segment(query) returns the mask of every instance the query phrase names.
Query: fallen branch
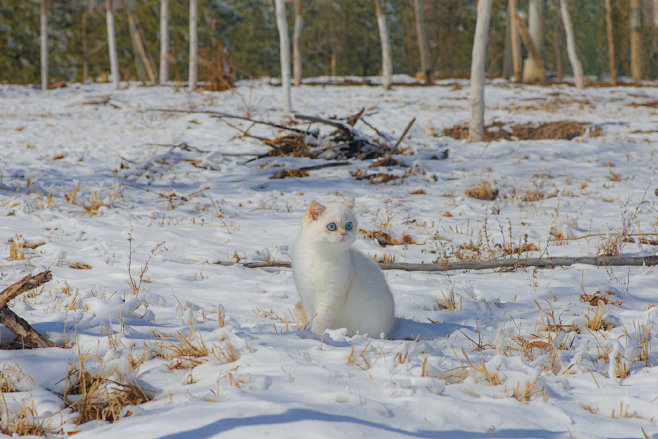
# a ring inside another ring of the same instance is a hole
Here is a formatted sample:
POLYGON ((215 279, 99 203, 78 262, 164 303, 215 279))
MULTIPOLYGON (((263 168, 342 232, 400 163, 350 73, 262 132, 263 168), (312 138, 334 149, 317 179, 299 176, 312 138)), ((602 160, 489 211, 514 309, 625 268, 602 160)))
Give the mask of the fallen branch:
MULTIPOLYGON (((614 257, 597 256, 593 257, 555 257, 541 258, 509 259, 489 261, 448 262, 427 264, 417 263, 379 263, 379 267, 383 270, 421 271, 430 272, 460 270, 476 270, 531 267, 548 268, 578 264, 601 266, 653 266, 658 265, 658 256, 632 257, 614 257)), ((291 268, 291 263, 286 261, 256 262, 229 262, 219 261, 214 264, 228 266, 241 265, 247 268, 291 268)))
POLYGON ((304 177, 308 176, 307 171, 312 171, 330 167, 335 167, 352 165, 348 160, 343 162, 334 162, 326 163, 321 165, 309 166, 296 169, 288 170, 290 169, 284 169, 271 176, 270 179, 282 179, 288 177, 304 177))
POLYGON ((392 154, 396 153, 398 147, 412 126, 415 122, 417 118, 413 117, 408 124, 401 135, 391 149, 388 156, 392 155, 392 154))
POLYGON ((344 123, 336 121, 324 119, 319 117, 300 114, 296 114, 293 116, 297 119, 304 120, 324 124, 336 128, 340 130, 349 136, 354 136, 354 132, 350 126, 344 123))
POLYGON ((0 294, 0 322, 22 339, 23 343, 28 346, 36 348, 52 347, 51 343, 29 325, 29 323, 13 312, 7 305, 8 302, 23 293, 33 289, 51 280, 52 276, 51 271, 45 271, 34 276, 30 275, 26 276, 22 279, 3 290, 0 294))

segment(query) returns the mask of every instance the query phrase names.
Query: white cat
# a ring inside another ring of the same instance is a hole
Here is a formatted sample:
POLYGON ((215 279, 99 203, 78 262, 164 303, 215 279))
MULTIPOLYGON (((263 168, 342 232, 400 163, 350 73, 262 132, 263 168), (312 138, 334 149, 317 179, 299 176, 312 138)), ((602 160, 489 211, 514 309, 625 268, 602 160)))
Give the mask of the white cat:
POLYGON ((357 221, 353 210, 354 198, 341 203, 333 202, 324 206, 315 201, 310 204, 304 217, 301 231, 294 250, 292 261, 296 286, 301 299, 296 308, 298 316, 303 321, 310 319, 312 323, 311 331, 321 335, 327 329, 347 328, 350 333, 358 332, 373 337, 390 337, 394 322, 394 304, 393 297, 384 277, 378 266, 366 256, 349 246, 355 241, 358 232, 357 221))

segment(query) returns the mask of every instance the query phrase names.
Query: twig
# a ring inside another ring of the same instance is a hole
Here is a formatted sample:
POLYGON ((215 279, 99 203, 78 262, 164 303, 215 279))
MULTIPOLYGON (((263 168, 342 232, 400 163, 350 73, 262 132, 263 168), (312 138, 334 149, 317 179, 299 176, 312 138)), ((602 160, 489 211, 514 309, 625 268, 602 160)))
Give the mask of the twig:
POLYGON ((409 122, 405 129, 392 148, 389 154, 390 155, 394 154, 397 150, 397 148, 400 144, 414 123, 415 123, 416 119, 414 116, 409 122))
MULTIPOLYGON (((658 256, 619 257, 594 256, 596 257, 558 257, 496 260, 492 261, 476 261, 431 263, 427 264, 417 263, 379 263, 379 267, 383 270, 395 270, 412 271, 433 272, 459 270, 474 270, 533 267, 548 268, 578 264, 601 266, 653 266, 658 265, 658 256)), ((291 263, 286 261, 256 262, 248 262, 240 263, 219 261, 214 264, 229 266, 238 264, 248 268, 291 268, 291 263)))
POLYGON ((206 153, 209 151, 199 149, 199 148, 189 145, 186 142, 182 142, 178 144, 164 144, 152 143, 148 143, 146 144, 150 146, 169 147, 173 149, 178 148, 179 148, 186 151, 195 151, 201 153, 206 153))
POLYGON ((384 133, 379 130, 374 126, 368 122, 363 118, 360 118, 360 121, 373 130, 378 135, 382 138, 387 141, 392 140, 391 136, 384 133))
POLYGON ((146 109, 145 111, 177 113, 194 114, 208 114, 214 117, 221 118, 226 118, 237 119, 274 127, 303 134, 314 135, 314 133, 266 121, 252 119, 252 118, 208 110, 189 110, 167 109, 160 109, 156 108, 154 109, 146 109))
POLYGON ((53 279, 50 271, 45 271, 33 276, 31 275, 26 276, 17 282, 4 289, 0 294, 0 306, 3 306, 16 297, 21 294, 37 287, 53 279))

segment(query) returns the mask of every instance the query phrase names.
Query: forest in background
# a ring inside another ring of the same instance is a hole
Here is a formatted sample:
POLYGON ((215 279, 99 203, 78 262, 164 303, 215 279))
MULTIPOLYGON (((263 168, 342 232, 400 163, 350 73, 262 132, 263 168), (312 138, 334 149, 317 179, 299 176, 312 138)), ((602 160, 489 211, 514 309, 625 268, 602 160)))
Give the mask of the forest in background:
MULTIPOLYGON (((381 53, 373 0, 303 0, 304 27, 302 37, 303 75, 377 75, 381 67, 381 53)), ((238 79, 280 75, 279 45, 273 0, 200 0, 198 25, 200 81, 209 80, 214 59, 224 46, 238 79)), ((53 81, 83 81, 84 44, 87 48, 88 79, 97 80, 109 71, 104 2, 95 0, 50 0, 49 5, 50 74, 53 81)), ((424 18, 434 77, 465 77, 469 75, 476 14, 475 2, 460 0, 426 0, 424 18)), ((39 1, 0 0, 0 81, 12 83, 39 83, 39 1)), ((146 76, 139 65, 129 30, 128 9, 132 4, 151 57, 157 62, 159 50, 159 0, 115 1, 116 32, 121 79, 145 80, 146 76)), ((586 74, 602 78, 609 72, 606 37, 605 2, 601 0, 583 0, 570 3, 577 48, 586 74)), ((395 73, 414 74, 420 70, 412 0, 383 0, 382 4, 388 20, 395 73)), ((557 77, 571 73, 567 56, 558 1, 547 0, 544 15, 544 57, 547 70, 557 77)), ((185 80, 188 74, 188 1, 170 0, 170 79, 185 80)), ((504 73, 507 21, 507 0, 493 0, 486 75, 500 76, 504 73)), ((612 0, 617 74, 630 76, 630 3, 626 0, 612 0)), ((642 78, 658 78, 658 35, 654 27, 650 0, 642 1, 642 78)), ((518 12, 527 18, 528 0, 518 0, 518 12)), ((288 4, 288 19, 291 36, 294 19, 292 4, 288 4)))

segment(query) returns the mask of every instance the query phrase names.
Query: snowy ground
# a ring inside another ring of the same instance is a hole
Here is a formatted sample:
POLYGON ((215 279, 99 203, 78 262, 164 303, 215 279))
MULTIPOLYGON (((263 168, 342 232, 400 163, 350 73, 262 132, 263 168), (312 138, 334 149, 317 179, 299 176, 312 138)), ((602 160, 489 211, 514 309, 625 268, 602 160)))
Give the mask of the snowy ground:
MULTIPOLYGON (((353 195, 362 230, 387 232, 399 239, 406 233, 419 245, 381 247, 375 240, 360 237, 355 246, 375 258, 407 262, 498 256, 509 245, 532 245, 524 257, 594 255, 612 246, 628 256, 655 255, 658 224, 656 169, 658 109, 640 104, 658 101, 658 87, 625 87, 578 90, 564 85, 547 88, 494 82, 486 88, 487 122, 517 123, 574 120, 602 126, 603 136, 569 140, 509 141, 470 144, 442 136, 443 129, 468 120, 468 86, 450 80, 434 87, 402 87, 386 92, 377 87, 303 86, 292 90, 294 111, 326 117, 345 117, 365 106, 367 122, 397 138, 412 117, 418 118, 402 145, 406 154, 396 157, 412 168, 379 169, 405 178, 377 185, 351 177, 357 168, 370 172, 371 161, 313 171, 308 178, 269 179, 281 166, 292 169, 324 162, 300 158, 271 158, 244 162, 269 148, 210 115, 149 112, 153 108, 221 111, 276 122, 286 122, 278 104, 280 89, 263 82, 242 83, 234 92, 215 93, 135 86, 116 92, 107 85, 75 85, 45 93, 19 86, 0 86, 0 208, 1 276, 3 288, 27 274, 52 269, 54 279, 36 294, 23 295, 11 307, 62 348, 0 352, 3 368, 2 431, 28 406, 46 428, 58 436, 77 430, 79 438, 333 437, 548 438, 658 437, 658 268, 604 268, 576 265, 567 268, 435 273, 386 271, 396 302, 397 326, 392 340, 378 340, 329 330, 323 338, 296 328, 290 312, 298 300, 290 270, 259 270, 213 264, 218 261, 288 260, 306 207, 314 199, 324 202, 353 195), (79 426, 61 399, 69 369, 82 358, 87 368, 121 382, 137 382, 156 393, 153 401, 125 409, 118 423, 93 422, 79 426), (214 354, 182 365, 155 330, 164 336, 197 334, 214 354), (501 192, 495 202, 467 198, 465 191, 485 180, 501 192), (452 290, 456 310, 441 309, 452 290), (599 308, 581 299, 582 295, 598 295, 599 308), (195 147, 191 150, 153 145, 183 143, 195 147), (231 345, 239 359, 226 362, 231 345), (542 194, 543 199, 528 201, 527 193, 542 194), (431 159, 449 149, 448 160, 431 159), (218 308, 223 309, 224 325, 218 324, 218 308)), ((284 133, 256 125, 249 133, 271 138, 284 133)), ((368 136, 375 134, 361 122, 355 126, 368 136)), ((228 122, 245 130, 250 123, 232 120, 228 122)), ((3 343, 12 335, 2 327, 3 343)))

